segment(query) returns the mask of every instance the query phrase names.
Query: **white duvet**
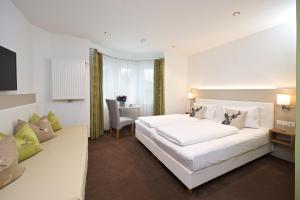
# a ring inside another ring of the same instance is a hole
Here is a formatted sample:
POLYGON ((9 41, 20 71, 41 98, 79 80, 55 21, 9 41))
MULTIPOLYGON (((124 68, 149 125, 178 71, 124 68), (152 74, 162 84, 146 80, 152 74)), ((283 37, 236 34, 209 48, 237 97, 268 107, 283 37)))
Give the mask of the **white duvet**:
POLYGON ((204 142, 215 139, 227 136, 238 133, 238 128, 231 126, 225 125, 209 120, 199 120, 195 121, 192 121, 167 125, 164 125, 156 127, 158 134, 162 136, 168 140, 178 145, 183 146, 204 142))
POLYGON ((171 115, 163 115, 155 116, 139 117, 138 120, 150 128, 157 128, 162 126, 178 124, 179 123, 194 122, 199 121, 198 119, 188 116, 190 115, 178 114, 175 114, 171 115))

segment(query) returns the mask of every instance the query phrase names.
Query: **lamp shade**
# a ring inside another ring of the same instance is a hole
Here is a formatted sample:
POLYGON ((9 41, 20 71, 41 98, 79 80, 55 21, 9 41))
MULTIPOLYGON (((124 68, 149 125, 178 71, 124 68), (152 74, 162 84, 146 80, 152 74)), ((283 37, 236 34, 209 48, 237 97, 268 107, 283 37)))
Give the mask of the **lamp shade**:
POLYGON ((191 92, 190 91, 187 95, 188 99, 193 99, 194 97, 193 93, 191 92))
POLYGON ((291 96, 287 94, 277 94, 277 104, 280 105, 290 105, 291 103, 291 96))

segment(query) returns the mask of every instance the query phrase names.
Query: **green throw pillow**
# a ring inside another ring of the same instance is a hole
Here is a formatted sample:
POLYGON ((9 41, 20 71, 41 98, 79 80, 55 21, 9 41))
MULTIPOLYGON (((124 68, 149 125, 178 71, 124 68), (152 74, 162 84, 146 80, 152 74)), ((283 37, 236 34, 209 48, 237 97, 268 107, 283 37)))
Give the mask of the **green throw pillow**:
POLYGON ((53 113, 51 112, 49 112, 47 116, 47 117, 51 124, 52 128, 55 132, 61 129, 62 129, 62 127, 57 116, 53 113))
POLYGON ((15 139, 16 143, 19 153, 19 161, 22 161, 34 155, 42 150, 42 147, 36 135, 27 123, 21 128, 19 129, 15 135, 15 139))
POLYGON ((4 139, 5 137, 6 136, 2 133, 0 133, 0 141, 4 139))
POLYGON ((42 118, 40 116, 35 113, 34 112, 30 120, 30 124, 31 123, 33 124, 37 122, 42 118))

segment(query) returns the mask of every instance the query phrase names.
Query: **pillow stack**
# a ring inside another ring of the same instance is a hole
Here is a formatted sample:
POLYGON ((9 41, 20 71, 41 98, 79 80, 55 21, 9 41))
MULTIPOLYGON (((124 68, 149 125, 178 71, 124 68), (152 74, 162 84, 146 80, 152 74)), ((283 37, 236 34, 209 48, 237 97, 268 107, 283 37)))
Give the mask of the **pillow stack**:
POLYGON ((33 130, 32 130, 28 124, 26 124, 20 128, 16 133, 14 137, 18 148, 19 154, 19 161, 22 161, 34 155, 42 150, 42 147, 36 135, 33 130))
POLYGON ((41 119, 34 123, 35 124, 30 123, 20 120, 17 121, 17 131, 22 128, 25 124, 28 124, 33 131, 36 135, 38 139, 41 143, 51 139, 56 136, 53 133, 53 131, 51 125, 47 119, 43 118, 41 118, 41 119))
POLYGON ((244 125, 247 115, 247 111, 242 111, 234 109, 229 109, 225 108, 225 112, 224 116, 225 118, 222 124, 234 126, 240 129, 244 127, 244 125))
POLYGON ((52 127, 55 132, 61 129, 62 129, 62 127, 57 116, 53 113, 51 112, 49 112, 47 116, 47 118, 50 122, 52 127))
POLYGON ((25 169, 18 164, 19 155, 18 152, 15 141, 12 136, 5 136, 2 134, 0 134, 1 135, 0 140, 0 189, 5 186, 12 182, 22 175, 25 169))
POLYGON ((198 119, 203 119, 205 114, 206 108, 208 107, 199 105, 194 105, 192 109, 192 111, 190 115, 192 117, 194 117, 198 119))
POLYGON ((41 117, 35 113, 32 116, 30 120, 30 123, 34 124, 38 123, 42 118, 45 121, 46 118, 50 123, 53 130, 55 132, 61 129, 62 129, 62 127, 57 116, 53 113, 50 111, 47 116, 47 117, 45 116, 41 117))
POLYGON ((34 113, 31 118, 29 123, 21 120, 17 120, 16 133, 12 136, 7 136, 1 133, 0 134, 0 189, 5 186, 12 182, 22 175, 25 169, 18 164, 20 162, 42 151, 42 147, 41 143, 51 139, 56 136, 53 132, 62 129, 62 127, 57 117, 53 112, 49 112, 47 116, 41 117, 34 113))
POLYGON ((240 128, 259 128, 260 118, 260 111, 259 107, 254 106, 250 107, 224 107, 224 120, 222 123, 224 124, 231 125, 233 124, 229 123, 230 119, 236 117, 238 117, 234 119, 233 126, 240 128), (236 115, 239 111, 240 113, 241 114, 237 116, 233 116, 231 115, 236 115))
POLYGON ((213 104, 209 104, 205 105, 205 104, 194 103, 192 109, 190 116, 199 119, 207 119, 221 122, 222 124, 234 126, 240 129, 243 128, 254 128, 256 129, 260 127, 260 116, 261 108, 257 106, 234 107, 225 106, 223 107, 217 107, 219 106, 213 104))
MULTIPOLYGON (((199 113, 202 118, 201 119, 214 119, 216 111, 217 106, 215 105, 204 105, 196 103, 193 104, 192 112, 194 107, 194 109, 196 109, 202 107, 201 114, 199 113)), ((197 118, 199 119, 201 118, 197 118)))

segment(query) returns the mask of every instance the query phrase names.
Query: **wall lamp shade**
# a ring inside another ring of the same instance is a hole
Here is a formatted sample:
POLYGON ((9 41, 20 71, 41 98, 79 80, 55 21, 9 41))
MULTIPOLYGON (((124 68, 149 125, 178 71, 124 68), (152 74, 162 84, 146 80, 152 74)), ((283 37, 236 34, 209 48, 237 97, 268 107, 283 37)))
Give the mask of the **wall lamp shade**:
POLYGON ((291 95, 285 94, 277 94, 277 103, 278 105, 282 105, 282 110, 286 111, 290 110, 291 100, 291 95))
POLYGON ((193 99, 194 97, 193 93, 189 92, 187 95, 188 99, 193 99))
POLYGON ((277 94, 277 104, 280 105, 287 105, 287 106, 291 104, 291 96, 287 94, 277 94))

